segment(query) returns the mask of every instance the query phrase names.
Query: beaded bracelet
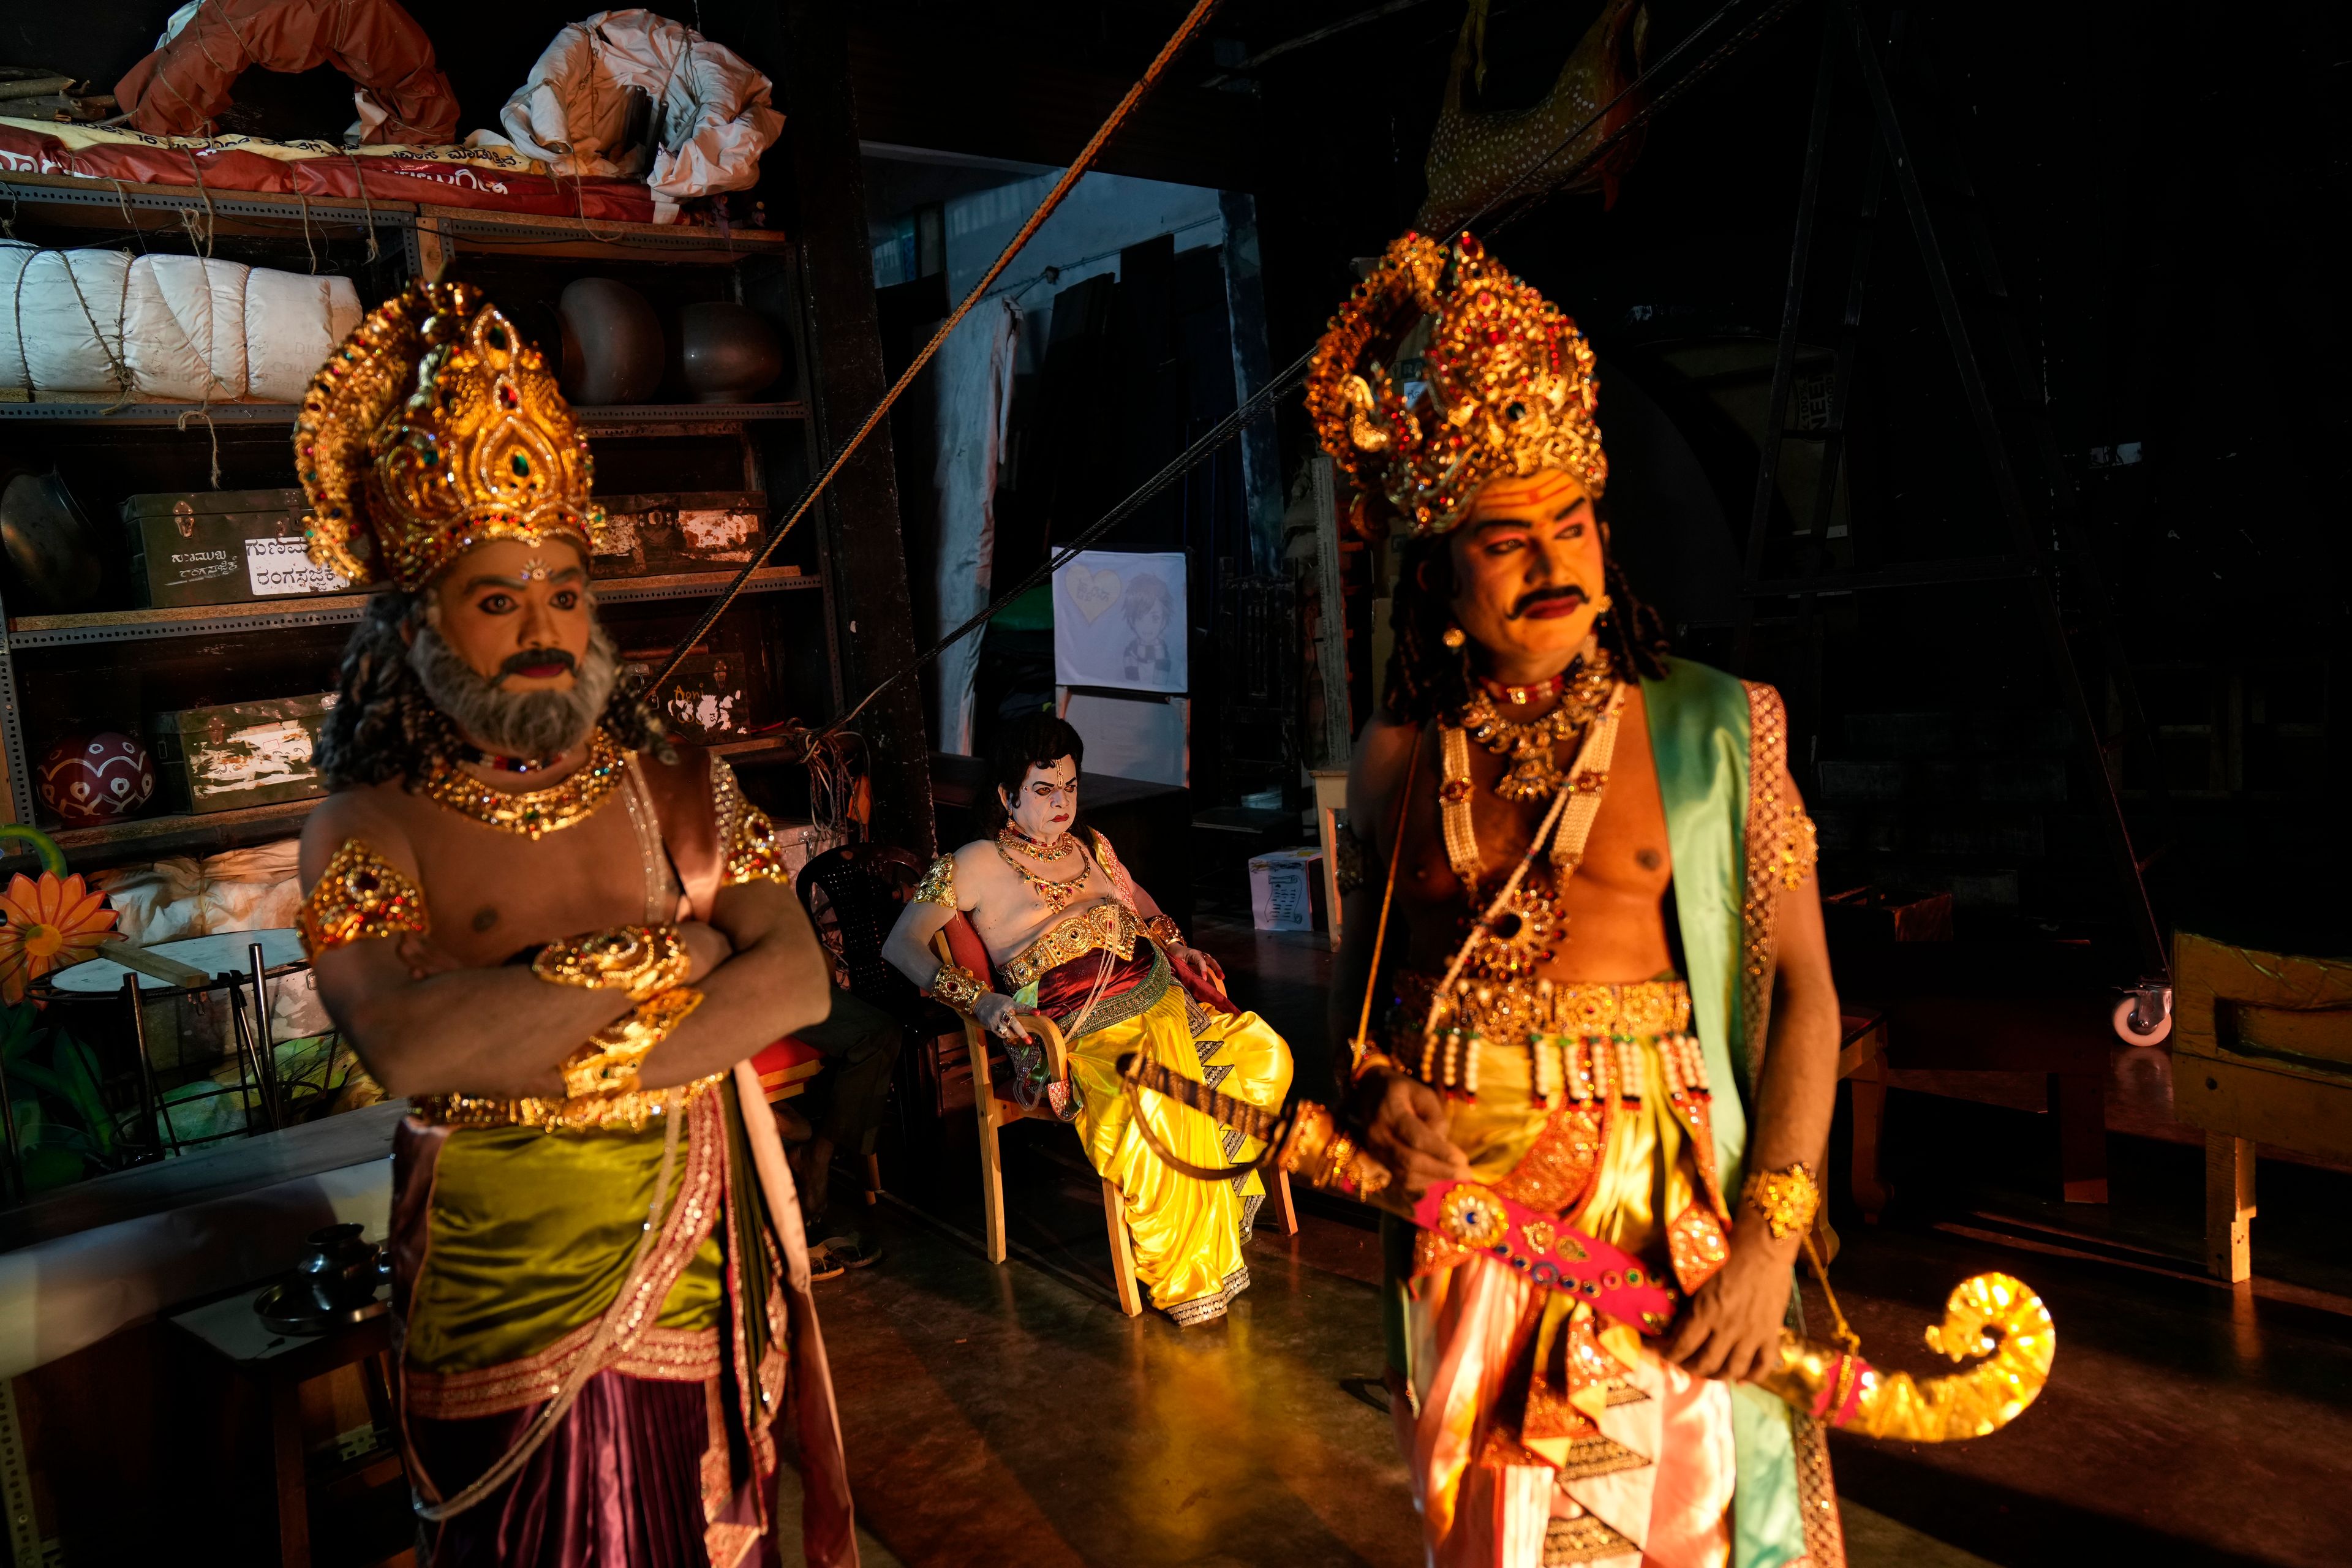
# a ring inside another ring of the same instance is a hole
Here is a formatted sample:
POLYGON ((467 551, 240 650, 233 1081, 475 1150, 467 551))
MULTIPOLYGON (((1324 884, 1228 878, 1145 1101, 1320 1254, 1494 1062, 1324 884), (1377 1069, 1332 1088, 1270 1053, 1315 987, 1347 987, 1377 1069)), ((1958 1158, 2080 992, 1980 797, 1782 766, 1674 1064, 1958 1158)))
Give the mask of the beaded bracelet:
POLYGON ((1764 1218, 1776 1241, 1808 1229, 1819 1206, 1820 1194, 1813 1173, 1807 1163, 1799 1162, 1779 1171, 1760 1171, 1749 1173, 1742 1189, 1742 1201, 1764 1218))
POLYGON ((951 963, 942 963, 930 986, 930 992, 935 1000, 965 1016, 972 1016, 978 1000, 989 993, 989 987, 967 968, 951 963))
POLYGON ((532 958, 532 973, 551 984, 623 992, 634 1002, 640 1002, 685 982, 693 965, 677 926, 622 925, 548 944, 532 958))

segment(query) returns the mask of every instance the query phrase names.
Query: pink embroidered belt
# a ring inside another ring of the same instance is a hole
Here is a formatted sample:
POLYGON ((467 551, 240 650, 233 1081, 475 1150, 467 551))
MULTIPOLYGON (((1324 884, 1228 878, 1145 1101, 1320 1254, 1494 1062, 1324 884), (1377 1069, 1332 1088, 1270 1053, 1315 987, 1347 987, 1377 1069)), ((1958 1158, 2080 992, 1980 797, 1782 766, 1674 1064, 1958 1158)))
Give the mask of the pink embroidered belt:
POLYGON ((1478 1183, 1455 1181, 1434 1184, 1413 1205, 1412 1222, 1466 1249, 1486 1253, 1523 1274, 1533 1284, 1583 1298, 1598 1310, 1654 1335, 1663 1332, 1675 1310, 1675 1292, 1665 1278, 1622 1249, 1508 1198, 1478 1183))

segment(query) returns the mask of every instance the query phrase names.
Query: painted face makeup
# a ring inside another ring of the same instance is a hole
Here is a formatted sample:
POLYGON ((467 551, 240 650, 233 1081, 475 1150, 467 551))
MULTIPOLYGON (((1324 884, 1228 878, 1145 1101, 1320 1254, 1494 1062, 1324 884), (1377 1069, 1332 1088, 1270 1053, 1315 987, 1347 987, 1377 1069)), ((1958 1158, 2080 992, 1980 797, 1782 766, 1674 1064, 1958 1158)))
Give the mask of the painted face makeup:
POLYGON ((434 591, 434 624, 445 642, 479 676, 506 691, 570 689, 590 645, 594 621, 586 563, 577 552, 499 539, 460 556, 434 591))
POLYGON ((1493 480, 1480 489, 1470 519, 1450 537, 1455 591, 1451 605, 1456 621, 1476 646, 1489 672, 1504 679, 1521 680, 1547 676, 1564 668, 1585 639, 1604 604, 1605 556, 1601 526, 1583 482, 1564 471, 1548 468, 1528 478, 1493 480))
POLYGON ((1049 844, 1069 832, 1077 808, 1078 771, 1072 758, 1065 756, 1048 767, 1031 767, 1018 792, 1009 795, 999 789, 1013 826, 1035 843, 1049 844))

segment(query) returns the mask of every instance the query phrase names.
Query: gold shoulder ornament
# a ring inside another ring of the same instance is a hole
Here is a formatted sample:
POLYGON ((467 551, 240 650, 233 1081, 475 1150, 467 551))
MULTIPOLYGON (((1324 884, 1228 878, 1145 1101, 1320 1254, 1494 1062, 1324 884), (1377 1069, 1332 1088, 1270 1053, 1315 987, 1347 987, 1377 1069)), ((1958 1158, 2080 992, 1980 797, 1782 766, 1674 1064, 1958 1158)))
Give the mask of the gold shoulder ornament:
POLYGON ((960 907, 955 883, 954 856, 951 852, 938 857, 929 867, 911 894, 913 901, 932 903, 946 908, 952 915, 960 907))
POLYGON ((319 880, 308 893, 298 915, 297 927, 307 956, 314 960, 322 952, 362 941, 393 937, 404 932, 428 933, 429 919, 422 892, 416 883, 365 842, 350 837, 336 849, 319 880))

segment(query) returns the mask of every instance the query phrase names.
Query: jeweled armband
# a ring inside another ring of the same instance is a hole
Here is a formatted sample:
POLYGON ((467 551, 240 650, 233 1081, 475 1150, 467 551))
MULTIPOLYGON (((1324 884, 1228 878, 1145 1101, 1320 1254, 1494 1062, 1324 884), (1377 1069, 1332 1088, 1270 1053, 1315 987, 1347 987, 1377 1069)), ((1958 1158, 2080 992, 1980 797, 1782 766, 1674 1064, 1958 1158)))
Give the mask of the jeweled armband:
POLYGON ((952 963, 942 963, 929 988, 934 999, 960 1014, 972 1016, 977 1000, 989 993, 989 987, 968 969, 952 963))
POLYGON ((1815 871, 1818 858, 1818 827, 1810 816, 1801 809, 1793 809, 1786 816, 1776 852, 1780 876, 1784 888, 1792 890, 1815 871))
POLYGON ((1819 1191, 1811 1168, 1801 1161, 1779 1171, 1760 1171, 1749 1173, 1742 1189, 1742 1201, 1764 1218, 1776 1241, 1808 1229, 1819 1206, 1819 1191))
POLYGON ((548 944, 532 959, 532 973, 552 984, 625 992, 632 1002, 640 1002, 684 983, 693 963, 676 926, 623 925, 548 944))
POLYGON ((783 835, 762 811, 745 803, 728 849, 724 885, 736 886, 758 879, 789 884, 793 879, 785 858, 783 835))
POLYGON ((640 1004, 626 1016, 592 1034, 587 1043, 561 1064, 568 1098, 625 1092, 637 1089, 639 1069, 645 1058, 699 1005, 704 997, 699 991, 683 986, 667 989, 640 1004))
POLYGON ((949 854, 940 856, 930 864, 911 894, 912 900, 940 905, 953 913, 959 909, 954 876, 954 857, 949 854))
POLYGON ((1164 952, 1185 947, 1182 933, 1171 918, 1163 913, 1156 915, 1143 924, 1142 929, 1164 952))
POLYGON ((298 912, 297 926, 307 956, 314 960, 321 952, 361 941, 392 937, 403 932, 428 933, 430 924, 423 895, 416 883, 364 842, 352 837, 339 846, 298 912))

